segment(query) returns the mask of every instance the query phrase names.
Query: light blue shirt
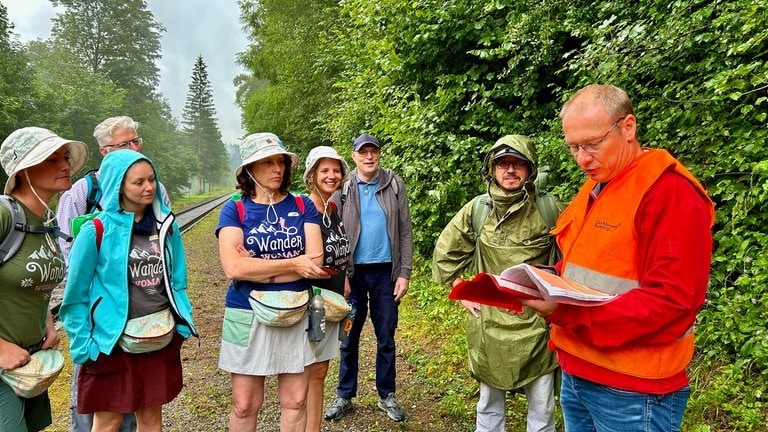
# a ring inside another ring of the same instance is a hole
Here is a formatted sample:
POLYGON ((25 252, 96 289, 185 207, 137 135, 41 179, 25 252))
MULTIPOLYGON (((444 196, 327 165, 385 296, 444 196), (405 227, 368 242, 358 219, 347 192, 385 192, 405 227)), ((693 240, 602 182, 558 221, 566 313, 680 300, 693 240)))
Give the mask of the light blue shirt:
POLYGON ((385 213, 376 199, 376 191, 378 187, 379 177, 370 182, 364 182, 355 175, 360 203, 360 235, 354 253, 353 264, 364 264, 387 263, 392 262, 391 245, 387 230, 385 213))

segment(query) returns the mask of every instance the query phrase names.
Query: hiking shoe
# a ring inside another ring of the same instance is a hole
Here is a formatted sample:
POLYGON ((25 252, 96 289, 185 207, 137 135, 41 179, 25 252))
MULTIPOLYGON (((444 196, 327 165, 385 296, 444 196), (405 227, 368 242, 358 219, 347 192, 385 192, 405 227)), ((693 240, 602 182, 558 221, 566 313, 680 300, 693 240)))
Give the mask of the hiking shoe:
POLYGON ((394 393, 389 393, 386 399, 379 399, 378 406, 381 410, 385 411, 390 419, 396 422, 400 422, 404 420, 405 416, 402 409, 401 405, 396 401, 394 393))
POLYGON ((339 397, 332 403, 330 408, 325 412, 324 417, 325 420, 339 420, 352 410, 353 406, 351 400, 339 397))

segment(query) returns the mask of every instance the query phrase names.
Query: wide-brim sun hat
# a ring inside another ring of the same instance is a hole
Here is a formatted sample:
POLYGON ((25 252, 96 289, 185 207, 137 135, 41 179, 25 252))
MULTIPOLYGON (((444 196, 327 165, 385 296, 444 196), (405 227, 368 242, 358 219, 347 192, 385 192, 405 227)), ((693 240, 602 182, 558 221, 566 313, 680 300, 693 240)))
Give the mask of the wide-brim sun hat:
POLYGON ((298 155, 287 151, 281 140, 275 135, 271 133, 254 133, 244 138, 239 145, 240 154, 242 162, 235 170, 235 177, 239 176, 245 166, 265 158, 280 154, 289 156, 291 161, 291 165, 288 169, 292 170, 298 165, 299 159, 298 155))
POLYGON ((61 147, 66 145, 69 149, 71 166, 70 175, 78 172, 85 166, 88 156, 88 149, 85 143, 78 141, 63 138, 48 129, 37 127, 25 127, 12 132, 3 142, 0 148, 0 162, 8 177, 4 190, 4 194, 10 194, 16 185, 16 175, 23 170, 42 163, 61 147))
POLYGON ((324 158, 328 158, 337 160, 341 163, 342 179, 342 183, 351 178, 351 172, 345 159, 341 156, 338 153, 334 148, 327 146, 318 146, 311 149, 305 162, 305 170, 303 176, 304 184, 309 188, 308 178, 309 174, 316 166, 319 161, 324 158))
POLYGON ((14 390, 15 394, 24 398, 33 398, 45 392, 60 374, 64 365, 64 358, 60 351, 55 349, 47 349, 38 351, 31 355, 30 361, 26 365, 10 370, 0 370, 0 379, 14 390))

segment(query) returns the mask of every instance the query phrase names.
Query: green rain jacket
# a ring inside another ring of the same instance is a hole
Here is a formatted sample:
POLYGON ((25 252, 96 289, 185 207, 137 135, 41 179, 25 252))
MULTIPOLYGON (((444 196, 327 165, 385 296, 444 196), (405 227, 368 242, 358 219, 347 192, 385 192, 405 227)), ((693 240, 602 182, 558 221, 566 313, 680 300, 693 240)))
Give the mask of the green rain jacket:
MULTIPOLYGON (((501 138, 490 150, 489 155, 504 146, 510 147, 527 157, 532 163, 531 174, 524 186, 526 193, 503 214, 498 214, 498 206, 491 211, 475 244, 471 216, 474 199, 462 207, 440 234, 434 250, 432 271, 434 282, 451 283, 466 270, 473 270, 473 262, 478 272, 484 272, 498 275, 506 268, 520 263, 547 264, 553 241, 546 223, 537 209, 533 182, 536 176, 538 157, 533 142, 526 137, 514 135, 501 138)), ((548 348, 549 331, 547 322, 528 307, 519 315, 502 309, 483 305, 477 319, 469 313, 466 328, 469 353, 469 370, 475 379, 497 389, 510 390, 518 389, 540 376, 550 373, 558 367, 555 356, 548 348)), ((487 157, 483 173, 492 173, 492 157, 487 157)), ((562 210, 562 204, 558 202, 558 209, 562 210)))

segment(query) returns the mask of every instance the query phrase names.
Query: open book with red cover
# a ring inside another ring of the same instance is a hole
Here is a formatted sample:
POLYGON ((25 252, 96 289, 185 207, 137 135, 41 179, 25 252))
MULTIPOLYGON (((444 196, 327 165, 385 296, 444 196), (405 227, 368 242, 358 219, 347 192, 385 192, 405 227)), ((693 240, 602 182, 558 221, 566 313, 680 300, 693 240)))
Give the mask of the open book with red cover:
POLYGON ((594 306, 606 303, 614 299, 616 295, 599 291, 574 281, 568 280, 527 264, 519 264, 506 269, 499 276, 486 273, 478 273, 474 279, 462 282, 456 285, 450 293, 449 298, 455 300, 466 300, 497 307, 522 312, 523 308, 520 298, 533 299, 544 299, 550 301, 588 306, 594 306))

